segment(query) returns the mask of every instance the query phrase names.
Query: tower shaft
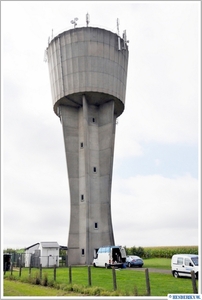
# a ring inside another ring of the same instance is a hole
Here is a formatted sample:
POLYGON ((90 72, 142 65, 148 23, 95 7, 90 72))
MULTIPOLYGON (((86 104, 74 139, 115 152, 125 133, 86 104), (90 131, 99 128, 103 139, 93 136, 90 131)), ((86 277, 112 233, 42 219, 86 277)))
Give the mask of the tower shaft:
POLYGON ((68 108, 64 106, 60 106, 61 119, 63 130, 69 181, 71 204, 70 223, 68 245, 69 264, 76 264, 79 262, 82 264, 88 264, 92 263, 94 251, 103 245, 114 245, 114 240, 111 216, 111 188, 113 161, 115 130, 115 126, 116 118, 114 114, 114 102, 110 101, 99 106, 89 104, 84 94, 82 97, 82 106, 79 108, 68 108))

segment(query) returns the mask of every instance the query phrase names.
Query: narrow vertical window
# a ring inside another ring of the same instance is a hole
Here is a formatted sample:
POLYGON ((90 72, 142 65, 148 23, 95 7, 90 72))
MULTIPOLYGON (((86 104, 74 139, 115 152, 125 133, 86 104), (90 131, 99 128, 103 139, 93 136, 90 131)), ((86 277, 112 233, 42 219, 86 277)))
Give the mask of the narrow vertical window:
POLYGON ((92 122, 95 122, 95 118, 92 118, 92 122))
POLYGON ((83 247, 81 250, 81 255, 84 256, 85 255, 85 251, 83 247))
POLYGON ((94 227, 96 229, 98 229, 98 224, 99 223, 95 222, 94 227))
POLYGON ((96 173, 96 167, 94 167, 93 170, 94 173, 96 173))
POLYGON ((85 195, 81 194, 81 201, 84 201, 84 196, 85 195))
POLYGON ((80 145, 81 148, 83 148, 83 142, 81 142, 80 145))

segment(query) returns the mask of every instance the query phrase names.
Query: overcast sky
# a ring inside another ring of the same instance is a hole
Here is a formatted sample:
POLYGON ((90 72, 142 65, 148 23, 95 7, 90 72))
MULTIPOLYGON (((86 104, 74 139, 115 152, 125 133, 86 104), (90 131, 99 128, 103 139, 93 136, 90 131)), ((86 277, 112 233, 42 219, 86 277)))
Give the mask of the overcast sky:
POLYGON ((126 29, 129 48, 129 60, 125 110, 118 120, 116 132, 112 192, 112 212, 113 226, 116 244, 132 247, 187 245, 198 245, 199 239, 200 190, 199 185, 200 174, 199 166, 200 80, 200 21, 201 1, 129 1, 110 2, 86 1, 1 1, 2 77, 2 194, 2 248, 23 248, 42 241, 56 241, 61 245, 67 245, 70 209, 68 180, 61 123, 53 111, 48 69, 48 65, 44 60, 44 53, 50 36, 73 27, 70 23, 75 17, 79 18, 77 27, 84 26, 86 13, 90 14, 90 26, 104 28, 117 33, 116 22, 119 17, 120 35, 126 29))

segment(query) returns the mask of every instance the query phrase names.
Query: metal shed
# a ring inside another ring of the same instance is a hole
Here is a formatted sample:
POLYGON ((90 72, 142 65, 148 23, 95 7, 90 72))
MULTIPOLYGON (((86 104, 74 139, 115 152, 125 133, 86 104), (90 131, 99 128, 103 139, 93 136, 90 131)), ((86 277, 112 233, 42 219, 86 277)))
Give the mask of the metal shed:
POLYGON ((42 267, 53 267, 54 265, 59 266, 59 244, 56 242, 41 242, 32 245, 26 248, 25 249, 25 267, 31 267, 29 266, 35 267, 39 267, 41 263, 42 267))

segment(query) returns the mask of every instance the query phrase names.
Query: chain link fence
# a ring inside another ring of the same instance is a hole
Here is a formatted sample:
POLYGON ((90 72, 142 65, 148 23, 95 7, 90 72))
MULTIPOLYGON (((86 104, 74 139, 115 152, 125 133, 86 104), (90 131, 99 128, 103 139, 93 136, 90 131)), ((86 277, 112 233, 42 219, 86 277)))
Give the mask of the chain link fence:
POLYGON ((67 256, 51 256, 53 255, 45 256, 40 256, 40 250, 39 252, 35 251, 35 253, 17 253, 15 252, 6 255, 4 253, 4 268, 10 269, 10 267, 11 263, 13 267, 34 267, 39 268, 40 264, 44 267, 52 267, 55 265, 58 267, 64 267, 68 265, 68 260, 67 256), (10 256, 9 262, 7 262, 7 259, 8 255, 10 256))

